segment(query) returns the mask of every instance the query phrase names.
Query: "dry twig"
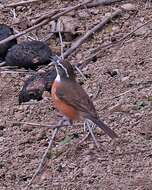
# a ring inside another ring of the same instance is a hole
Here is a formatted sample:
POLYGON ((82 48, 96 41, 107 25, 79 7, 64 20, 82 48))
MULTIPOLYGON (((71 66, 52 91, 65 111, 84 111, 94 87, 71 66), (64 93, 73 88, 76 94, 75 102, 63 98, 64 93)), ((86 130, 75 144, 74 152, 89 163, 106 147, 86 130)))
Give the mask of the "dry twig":
POLYGON ((14 35, 12 35, 7 38, 5 38, 5 39, 0 41, 0 45, 12 40, 13 39, 17 38, 24 35, 29 32, 33 31, 33 30, 46 24, 50 21, 49 20, 46 20, 42 21, 42 22, 27 29, 14 35))
POLYGON ((13 74, 24 73, 33 74, 35 72, 24 71, 20 71, 14 70, 16 71, 6 70, 0 70, 0 74, 5 73, 9 74, 13 74))
POLYGON ((87 31, 85 35, 80 38, 73 44, 71 48, 70 48, 66 51, 64 53, 64 58, 68 57, 71 53, 83 43, 91 36, 100 29, 107 24, 110 20, 111 22, 111 19, 121 14, 122 12, 123 11, 119 9, 117 10, 109 16, 108 17, 106 16, 101 22, 91 29, 87 31))
POLYGON ((59 22, 59 33, 58 31, 59 35, 60 41, 61 55, 61 58, 64 59, 64 54, 63 56, 64 48, 63 39, 61 33, 61 22, 59 22))
MULTIPOLYGON (((9 122, 15 125, 16 124, 17 125, 21 125, 22 124, 35 126, 42 127, 47 127, 51 129, 59 128, 62 126, 60 124, 54 125, 45 124, 41 123, 37 123, 27 122, 9 122)), ((63 127, 68 125, 66 124, 67 125, 62 125, 63 127)))
POLYGON ((43 155, 39 165, 36 171, 32 177, 32 178, 28 184, 26 189, 30 188, 29 187, 32 183, 36 176, 38 175, 42 168, 44 164, 48 153, 52 146, 53 141, 58 131, 58 128, 55 128, 53 132, 52 137, 49 142, 49 144, 44 154, 43 155))
POLYGON ((4 66, 6 63, 5 61, 1 62, 0 63, 0 67, 4 66))
POLYGON ((66 9, 60 10, 62 9, 56 10, 58 9, 54 10, 52 12, 52 10, 48 13, 41 16, 35 20, 31 21, 32 26, 33 25, 37 24, 46 19, 48 19, 55 15, 56 14, 61 11, 64 11, 66 9))
POLYGON ((99 82, 97 86, 97 88, 96 92, 93 97, 93 101, 94 100, 97 98, 101 91, 102 86, 103 85, 99 82))
POLYGON ((77 65, 74 65, 75 68, 80 74, 83 78, 84 80, 88 80, 87 79, 86 77, 77 65))
POLYGON ((135 32, 139 29, 152 22, 152 19, 148 21, 143 24, 135 29, 129 33, 127 34, 123 37, 117 41, 115 42, 111 42, 107 44, 103 44, 103 45, 94 49, 91 54, 93 54, 88 57, 89 58, 86 58, 84 62, 86 63, 91 60, 92 60, 92 58, 101 54, 101 51, 105 50, 102 48, 110 48, 121 44, 122 45, 124 44, 125 40, 131 36, 135 32))
MULTIPOLYGON (((112 3, 118 2, 119 1, 123 1, 121 0, 96 0, 87 4, 84 4, 86 5, 79 7, 82 9, 86 8, 90 8, 102 5, 108 5, 112 3)), ((53 13, 52 10, 51 10, 44 14, 39 16, 37 19, 32 22, 32 24, 36 24, 42 21, 42 20, 50 18, 52 15, 57 13, 57 12, 66 10, 66 8, 62 8, 58 10, 53 10, 53 13)))
POLYGON ((87 5, 85 6, 88 8, 90 8, 102 5, 111 5, 113 3, 119 2, 123 0, 95 0, 94 2, 90 3, 87 5))
POLYGON ((12 7, 23 6, 31 3, 35 3, 39 1, 42 1, 40 0, 29 0, 27 1, 21 1, 16 3, 6 4, 5 3, 4 7, 12 7))
POLYGON ((87 4, 93 0, 86 0, 88 1, 79 4, 75 6, 65 9, 66 10, 53 16, 52 17, 45 20, 44 20, 38 24, 35 25, 17 34, 9 36, 9 37, 5 39, 0 41, 0 45, 7 42, 11 40, 19 37, 26 34, 27 33, 32 31, 37 28, 42 26, 48 23, 49 21, 56 20, 61 16, 66 14, 67 13, 71 11, 79 8, 80 7, 85 5, 86 4, 87 4))
MULTIPOLYGON (((21 125, 22 124, 34 126, 43 127, 47 127, 51 129, 59 128, 69 126, 69 124, 64 124, 64 122, 61 126, 61 123, 55 124, 57 125, 52 125, 40 123, 28 122, 10 122, 9 120, 9 123, 16 125, 14 124, 19 125, 21 125)), ((75 124, 75 126, 83 125, 81 124, 83 123, 79 123, 75 124)))
POLYGON ((89 131, 83 138, 80 142, 79 140, 79 143, 76 145, 79 146, 89 137, 90 133, 89 131))

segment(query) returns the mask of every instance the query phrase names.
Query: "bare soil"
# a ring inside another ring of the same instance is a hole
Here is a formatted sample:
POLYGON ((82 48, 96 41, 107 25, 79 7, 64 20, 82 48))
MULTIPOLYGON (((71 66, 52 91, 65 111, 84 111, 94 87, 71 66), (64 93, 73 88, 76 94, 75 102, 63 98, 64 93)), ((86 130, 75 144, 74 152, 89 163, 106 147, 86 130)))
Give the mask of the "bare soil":
MULTIPOLYGON (((120 46, 112 48, 103 52, 95 62, 91 61, 87 66, 82 69, 85 74, 89 74, 90 78, 85 82, 83 86, 92 98, 98 90, 99 84, 101 85, 101 90, 94 102, 100 116, 120 137, 115 143, 100 130, 95 129, 95 134, 100 145, 100 149, 96 149, 91 138, 89 138, 79 146, 76 146, 84 136, 83 126, 70 127, 60 130, 56 137, 53 147, 52 153, 48 156, 48 161, 43 171, 32 184, 31 189, 44 190, 132 190, 152 190, 152 81, 152 25, 147 25, 120 46), (64 144, 65 140, 69 139, 68 143, 64 144), (116 76, 111 75, 115 70, 116 76)), ((41 123, 55 123, 60 120, 58 113, 53 107, 51 100, 44 99, 40 102, 28 103, 24 105, 18 105, 18 93, 25 80, 30 74, 11 74, 1 73, 0 76, 0 190, 15 190, 24 189, 35 171, 51 137, 51 130, 46 127, 38 127, 27 125, 15 125, 9 122, 23 121, 41 123)), ((152 7, 149 9, 145 9, 145 1, 141 0, 127 0, 108 6, 100 6, 95 8, 78 10, 74 13, 80 21, 79 29, 85 31, 94 24, 99 22, 104 15, 112 11, 114 7, 119 7, 125 3, 131 3, 135 5, 136 10, 128 13, 126 12, 122 17, 115 20, 103 30, 96 34, 85 43, 79 49, 71 58, 71 63, 83 61, 90 53, 93 48, 100 46, 103 42, 107 42, 114 38, 118 39, 138 26, 152 18, 152 7)), ((16 7, 17 18, 21 19, 34 17, 38 14, 48 10, 76 4, 79 1, 45 1, 23 7, 16 7)), ((0 22, 9 24, 18 30, 22 30, 25 24, 14 24, 12 13, 8 9, 4 11, 0 9, 0 22)), ((49 26, 44 26, 31 34, 37 35, 39 39, 43 38, 49 31, 49 26)), ((50 39, 50 47, 53 42, 50 39)), ((17 2, 14 0, 7 2, 17 2)))

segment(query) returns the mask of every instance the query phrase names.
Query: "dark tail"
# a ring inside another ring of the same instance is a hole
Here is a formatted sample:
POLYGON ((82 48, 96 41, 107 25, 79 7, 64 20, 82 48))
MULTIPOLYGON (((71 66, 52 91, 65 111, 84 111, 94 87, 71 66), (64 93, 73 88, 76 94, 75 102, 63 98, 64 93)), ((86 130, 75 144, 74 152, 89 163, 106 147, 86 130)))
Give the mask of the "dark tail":
POLYGON ((98 119, 94 118, 90 118, 90 120, 94 123, 106 133, 113 139, 114 138, 118 138, 118 135, 111 129, 105 124, 101 121, 98 119))

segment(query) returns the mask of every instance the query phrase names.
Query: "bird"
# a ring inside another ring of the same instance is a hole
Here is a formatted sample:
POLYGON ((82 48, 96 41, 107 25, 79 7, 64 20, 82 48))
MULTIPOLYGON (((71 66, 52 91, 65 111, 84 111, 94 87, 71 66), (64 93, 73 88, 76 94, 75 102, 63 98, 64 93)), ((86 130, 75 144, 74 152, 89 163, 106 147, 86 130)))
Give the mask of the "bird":
POLYGON ((9 49, 5 58, 6 65, 9 66, 16 66, 20 68, 30 69, 35 70, 41 65, 48 65, 50 62, 50 57, 52 54, 52 52, 49 46, 44 42, 36 40, 31 40, 33 41, 24 41, 19 44, 14 45, 13 47, 9 49))
MULTIPOLYGON (((8 51, 8 49, 12 47, 12 46, 17 44, 17 40, 16 39, 12 39, 14 40, 11 40, 7 42, 0 45, 0 58, 3 62, 4 60, 4 59, 8 51)), ((12 35, 14 35, 14 30, 9 26, 5 24, 0 24, 0 41, 3 40, 12 35)))
MULTIPOLYGON (((42 96, 44 91, 51 92, 52 85, 56 77, 56 71, 54 67, 51 67, 49 70, 41 72, 39 72, 33 75, 26 80, 23 85, 19 93, 19 99, 18 97, 19 103, 20 104, 24 103, 22 102, 27 102, 31 100, 35 100, 39 101, 42 100, 42 96)), ((66 65, 70 67, 71 65, 66 61, 64 61, 63 65, 66 66, 66 65)), ((73 79, 75 78, 75 74, 74 72, 70 72, 70 76, 74 78, 73 79)), ((74 70, 69 68, 69 70, 74 70)))
MULTIPOLYGON (((77 83, 76 78, 71 78, 70 74, 71 70, 69 68, 70 62, 67 68, 67 65, 63 65, 63 62, 53 56, 52 55, 51 59, 55 67, 57 74, 52 86, 51 95, 56 109, 62 114, 67 117, 70 121, 79 120, 83 120, 85 125, 85 121, 89 121, 91 124, 96 126, 100 128, 112 138, 117 138, 118 136, 114 131, 103 122, 100 119, 98 115, 94 105, 92 101, 88 95, 78 82, 77 83)), ((92 134, 91 134, 93 138, 95 142, 96 140, 93 136, 93 132, 92 134)), ((89 132, 91 133, 90 129, 89 132)))

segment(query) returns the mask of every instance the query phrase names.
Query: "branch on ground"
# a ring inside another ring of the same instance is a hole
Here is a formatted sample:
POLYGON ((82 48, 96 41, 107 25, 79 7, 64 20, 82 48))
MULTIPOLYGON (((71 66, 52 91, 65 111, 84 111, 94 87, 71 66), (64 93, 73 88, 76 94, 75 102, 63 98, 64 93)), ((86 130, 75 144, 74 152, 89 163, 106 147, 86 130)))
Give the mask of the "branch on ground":
POLYGON ((53 16, 52 17, 45 20, 44 20, 38 24, 31 27, 17 34, 9 36, 9 37, 5 39, 0 41, 0 45, 12 40, 13 39, 14 39, 26 34, 27 33, 32 31, 42 26, 47 24, 49 22, 53 20, 56 20, 60 17, 73 10, 75 10, 82 6, 83 6, 91 2, 93 0, 87 0, 86 2, 78 4, 78 5, 65 9, 66 10, 53 16))
POLYGON ((120 15, 121 15, 122 11, 123 10, 117 9, 116 11, 109 16, 105 16, 101 22, 93 27, 93 28, 87 31, 85 35, 84 33, 84 36, 80 37, 69 49, 65 51, 63 55, 64 55, 64 58, 68 57, 69 55, 75 51, 75 49, 76 49, 90 37, 96 32, 100 29, 101 30, 107 23, 111 21, 111 19, 112 19, 120 15))
POLYGON ((39 1, 42 1, 40 0, 31 0, 27 1, 23 1, 15 3, 8 4, 4 4, 4 8, 5 8, 8 7, 6 8, 12 7, 23 6, 28 4, 35 3, 39 1))

